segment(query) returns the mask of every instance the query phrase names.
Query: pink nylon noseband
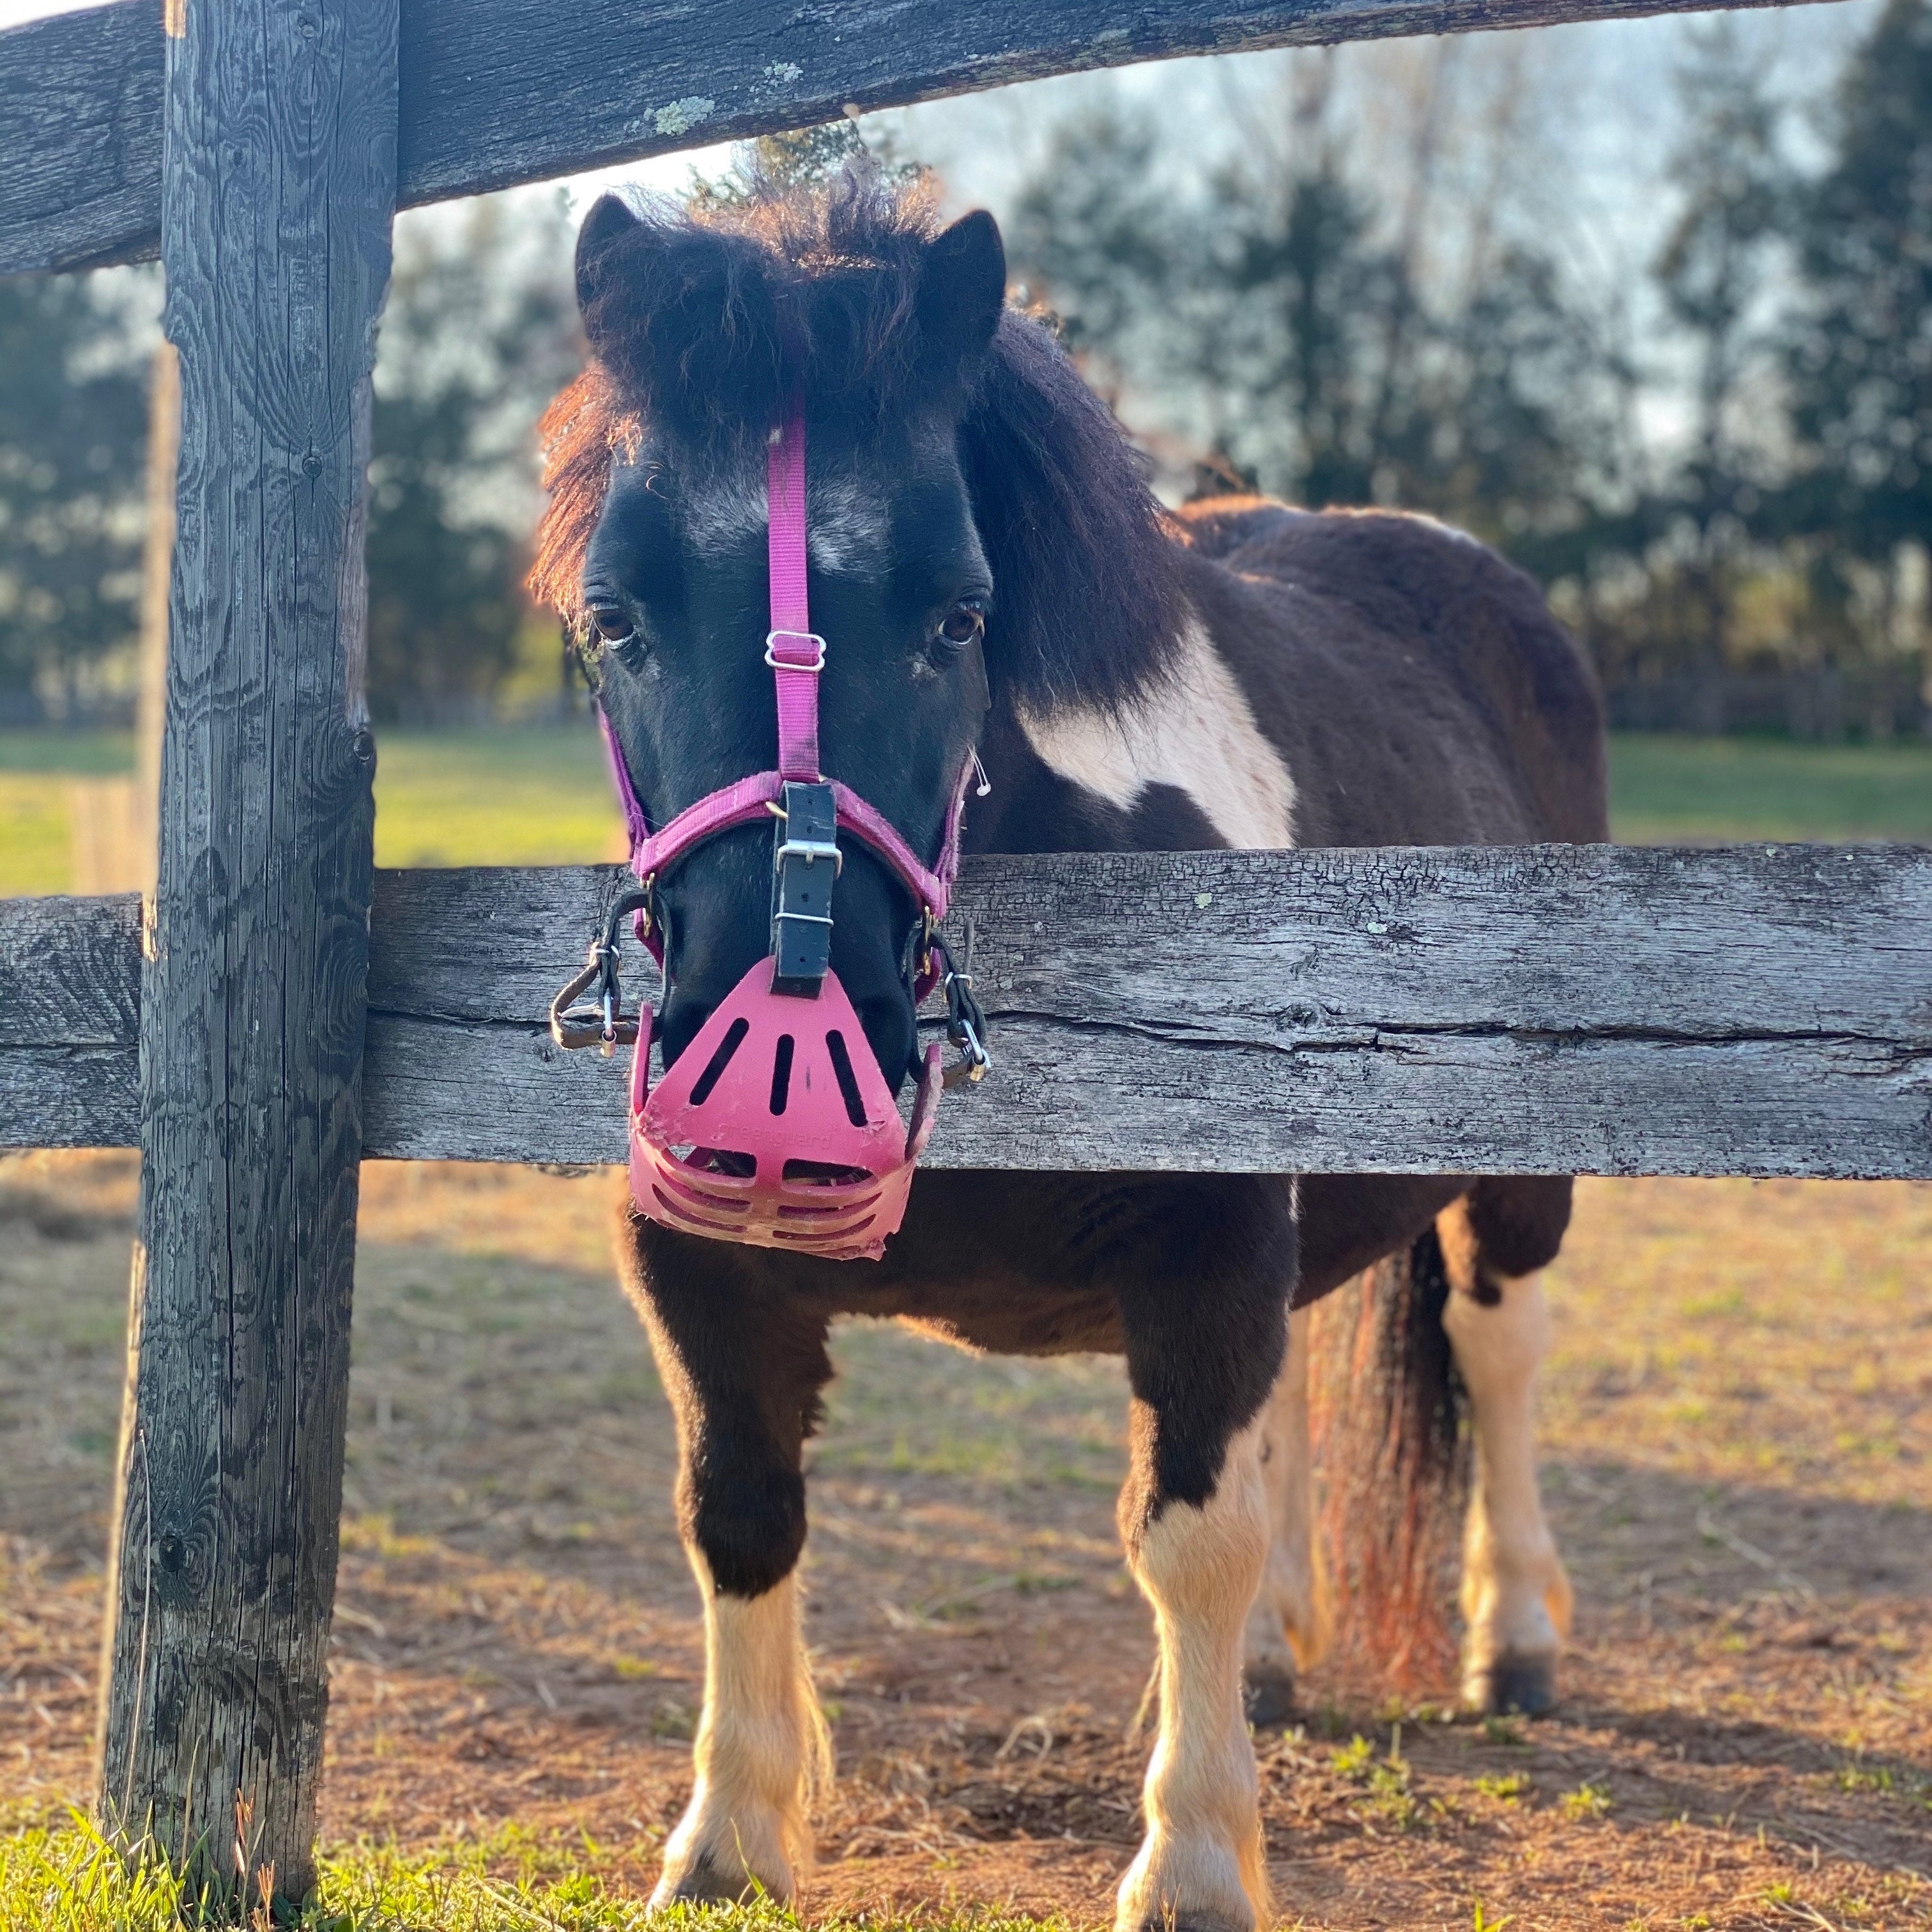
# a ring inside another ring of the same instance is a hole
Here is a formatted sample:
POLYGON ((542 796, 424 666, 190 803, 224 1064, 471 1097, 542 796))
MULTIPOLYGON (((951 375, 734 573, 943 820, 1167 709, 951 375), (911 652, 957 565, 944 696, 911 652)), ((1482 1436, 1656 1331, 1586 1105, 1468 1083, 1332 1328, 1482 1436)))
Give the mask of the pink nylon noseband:
MULTIPOLYGON (((631 1090, 631 1174, 633 1199, 644 1216, 684 1232, 832 1258, 878 1258, 903 1218, 914 1168, 929 1133, 941 1084, 938 1043, 926 1053, 910 1130, 902 1130, 890 1092, 850 1001, 821 952, 822 978, 802 998, 798 980, 779 985, 778 955, 758 962, 711 1015, 653 1092, 649 1072, 654 1016, 640 1010, 631 1090)), ((875 807, 820 770, 818 698, 826 645, 811 628, 808 595, 805 428, 802 404, 795 400, 772 439, 768 458, 770 617, 765 658, 775 675, 778 766, 713 791, 652 832, 606 717, 602 728, 630 837, 632 868, 645 886, 697 844, 732 827, 802 809, 787 784, 829 788, 837 828, 860 838, 897 874, 922 910, 928 940, 946 910, 956 871, 970 756, 953 790, 937 864, 929 869, 875 807)), ((832 844, 781 847, 832 875, 806 878, 803 899, 826 910, 782 914, 826 928, 838 857, 832 844)), ((939 978, 932 949, 922 943, 914 994, 916 1003, 939 978)), ((662 965, 662 937, 641 914, 638 931, 662 965)))

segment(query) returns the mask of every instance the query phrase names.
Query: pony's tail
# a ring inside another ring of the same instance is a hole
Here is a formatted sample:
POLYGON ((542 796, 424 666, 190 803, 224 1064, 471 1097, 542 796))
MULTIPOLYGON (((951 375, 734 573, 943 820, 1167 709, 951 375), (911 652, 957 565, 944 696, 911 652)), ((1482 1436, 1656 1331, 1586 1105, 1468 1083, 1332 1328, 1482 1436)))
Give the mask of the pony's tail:
POLYGON ((1316 1304, 1310 1324, 1310 1426, 1323 1493, 1318 1532, 1338 1604, 1335 1660, 1350 1678, 1372 1679, 1402 1694, 1436 1693, 1456 1682, 1458 1643, 1450 1611, 1471 1474, 1466 1400, 1442 1320, 1449 1287, 1440 1246, 1432 1226, 1405 1252, 1385 1259, 1316 1304))

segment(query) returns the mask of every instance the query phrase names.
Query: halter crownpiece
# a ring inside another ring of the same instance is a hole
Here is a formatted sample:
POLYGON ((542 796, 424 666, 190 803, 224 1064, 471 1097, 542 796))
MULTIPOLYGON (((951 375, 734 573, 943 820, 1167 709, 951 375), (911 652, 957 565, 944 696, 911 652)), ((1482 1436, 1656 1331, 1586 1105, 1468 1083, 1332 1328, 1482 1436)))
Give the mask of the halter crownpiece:
POLYGON ((636 1042, 630 1088, 630 1176, 634 1202, 646 1217, 693 1234, 834 1258, 878 1258, 903 1220, 913 1171, 929 1134, 943 1079, 937 1041, 920 1061, 910 1127, 902 1128, 891 1091, 830 960, 833 886, 843 865, 840 831, 860 838, 904 882, 922 910, 922 935, 913 986, 915 1004, 942 983, 949 1001, 949 1034, 963 1050, 962 1076, 977 1080, 988 1066, 982 1018, 938 932, 956 873, 965 794, 978 758, 970 754, 952 792, 937 867, 928 870, 882 813, 819 769, 818 696, 827 645, 811 628, 807 586, 805 424, 796 398, 771 437, 768 455, 770 614, 764 656, 775 676, 778 767, 715 790, 652 832, 606 715, 602 725, 642 890, 620 897, 581 974, 552 1004, 551 1030, 560 1046, 636 1042), (652 1090, 649 1066, 655 1016, 646 1006, 628 1022, 618 1012, 616 928, 626 911, 661 968, 664 953, 650 906, 656 875, 700 842, 734 826, 769 817, 775 822, 771 952, 745 975, 652 1090), (570 1004, 595 984, 595 1009, 570 1004))

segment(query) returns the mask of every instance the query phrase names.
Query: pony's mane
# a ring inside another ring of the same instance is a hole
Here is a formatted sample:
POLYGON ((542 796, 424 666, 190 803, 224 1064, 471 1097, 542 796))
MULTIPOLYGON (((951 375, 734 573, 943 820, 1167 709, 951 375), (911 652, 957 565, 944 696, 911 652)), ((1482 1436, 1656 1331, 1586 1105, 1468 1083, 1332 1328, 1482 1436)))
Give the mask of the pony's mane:
POLYGON ((1186 537, 1151 494, 1143 463, 1109 410, 1084 383, 1045 320, 1005 308, 986 356, 958 372, 938 369, 922 352, 918 295, 927 247, 939 230, 931 192, 922 182, 895 190, 851 170, 820 187, 780 190, 761 184, 743 201, 649 209, 616 267, 586 298, 586 328, 602 350, 550 406, 540 424, 548 503, 539 526, 530 590, 583 634, 582 562, 602 507, 614 455, 634 453, 650 427, 682 437, 769 424, 788 381, 801 379, 811 406, 884 419, 962 383, 959 453, 996 590, 988 655, 993 678, 1036 714, 1076 703, 1114 709, 1141 692, 1166 663, 1184 615, 1178 567, 1186 537), (712 304, 700 335, 647 326, 652 304, 690 302, 700 289, 712 304), (625 260, 650 263, 650 287, 626 284, 625 260), (707 382, 707 356, 730 357, 730 378, 707 382))

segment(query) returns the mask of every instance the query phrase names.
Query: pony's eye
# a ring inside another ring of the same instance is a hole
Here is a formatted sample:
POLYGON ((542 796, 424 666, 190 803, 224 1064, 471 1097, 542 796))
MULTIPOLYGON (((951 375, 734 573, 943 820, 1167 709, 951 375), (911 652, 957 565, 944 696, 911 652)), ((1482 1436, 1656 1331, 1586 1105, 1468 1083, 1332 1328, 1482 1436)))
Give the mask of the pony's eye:
POLYGON ((966 598, 952 605, 940 626, 940 635, 951 645, 963 647, 980 639, 983 634, 986 616, 985 606, 979 599, 966 598))
POLYGON ((598 636, 605 642, 614 642, 630 634, 634 628, 628 613, 617 604, 599 603, 591 606, 589 613, 590 621, 598 636))

